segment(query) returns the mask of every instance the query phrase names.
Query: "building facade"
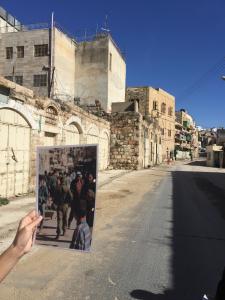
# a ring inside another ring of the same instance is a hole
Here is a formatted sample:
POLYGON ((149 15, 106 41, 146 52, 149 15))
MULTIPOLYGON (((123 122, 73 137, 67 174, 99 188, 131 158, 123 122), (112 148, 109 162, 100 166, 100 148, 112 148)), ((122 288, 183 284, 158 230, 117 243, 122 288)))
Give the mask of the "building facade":
POLYGON ((0 76, 0 158, 0 196, 7 197, 24 194, 34 191, 35 185, 35 172, 36 150, 37 146, 73 145, 86 144, 99 144, 99 150, 98 169, 102 170, 108 167, 109 163, 110 131, 110 125, 108 121, 93 115, 74 105, 73 103, 57 102, 47 98, 35 97, 32 91, 5 79, 0 76))
POLYGON ((113 102, 125 102, 126 70, 126 64, 123 55, 109 34, 99 34, 90 40, 79 43, 76 50, 76 61, 75 84, 75 94, 77 99, 83 104, 89 105, 94 103, 97 99, 101 104, 102 108, 107 112, 111 112, 111 106, 113 102))
MULTIPOLYGON (((123 55, 109 34, 102 33, 94 36, 87 41, 78 43, 55 25, 50 27, 46 24, 37 26, 19 26, 8 29, 2 30, 0 41, 0 75, 10 80, 33 90, 37 96, 47 97, 69 101, 73 100, 85 105, 93 104, 96 100, 100 102, 105 111, 111 112, 111 102, 125 102, 126 64, 123 55)), ((12 24, 16 24, 15 18, 12 22, 12 24)), ((9 28, 4 23, 4 28, 9 28)), ((6 20, 8 15, 6 12, 6 20)))
POLYGON ((161 132, 156 130, 154 122, 145 119, 142 114, 136 111, 123 111, 121 112, 113 112, 110 117, 111 132, 110 147, 110 165, 116 169, 131 169, 136 170, 153 166, 162 163, 162 155, 161 132))
POLYGON ((162 159, 165 160, 173 156, 175 143, 174 141, 175 133, 175 98, 171 95, 165 91, 159 88, 147 87, 129 87, 126 91, 126 101, 130 101, 137 100, 139 104, 139 112, 144 116, 157 120, 159 126, 161 130, 162 159))
POLYGON ((176 147, 175 145, 176 156, 178 159, 191 158, 189 157, 197 158, 199 154, 199 143, 198 130, 194 121, 191 115, 187 113, 188 112, 184 109, 180 109, 180 110, 176 112, 176 126, 175 141, 176 147))

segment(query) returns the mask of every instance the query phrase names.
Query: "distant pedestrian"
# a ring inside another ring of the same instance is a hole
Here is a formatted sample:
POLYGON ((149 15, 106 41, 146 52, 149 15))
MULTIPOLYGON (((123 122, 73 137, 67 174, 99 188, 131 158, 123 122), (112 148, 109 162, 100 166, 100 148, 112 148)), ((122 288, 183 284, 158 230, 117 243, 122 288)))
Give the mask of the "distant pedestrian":
POLYGON ((90 250, 91 240, 91 234, 90 229, 86 221, 86 212, 84 211, 80 211, 79 222, 77 227, 74 232, 72 240, 70 247, 71 249, 75 249, 79 250, 88 251, 90 250))

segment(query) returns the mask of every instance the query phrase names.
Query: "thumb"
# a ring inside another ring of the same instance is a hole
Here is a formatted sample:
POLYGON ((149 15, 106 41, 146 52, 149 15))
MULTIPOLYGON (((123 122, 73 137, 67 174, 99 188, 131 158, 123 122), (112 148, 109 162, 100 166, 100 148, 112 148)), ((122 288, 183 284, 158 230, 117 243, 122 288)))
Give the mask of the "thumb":
POLYGON ((38 217, 27 226, 27 228, 31 230, 35 228, 41 221, 43 217, 41 216, 38 217))

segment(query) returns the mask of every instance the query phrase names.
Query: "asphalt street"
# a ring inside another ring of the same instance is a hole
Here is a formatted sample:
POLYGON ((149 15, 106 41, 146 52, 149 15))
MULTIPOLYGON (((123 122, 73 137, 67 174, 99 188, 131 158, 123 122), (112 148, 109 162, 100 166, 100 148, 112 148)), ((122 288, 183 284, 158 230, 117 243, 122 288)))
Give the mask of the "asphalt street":
POLYGON ((118 195, 120 199, 115 208, 111 207, 107 219, 102 212, 97 214, 98 222, 104 221, 94 233, 93 250, 91 254, 72 253, 71 251, 53 250, 38 248, 34 254, 28 256, 3 285, 3 295, 12 297, 13 293, 11 287, 13 286, 16 299, 29 299, 29 295, 43 295, 43 299, 90 299, 119 300, 132 299, 167 300, 201 300, 204 293, 214 294, 225 263, 225 172, 217 169, 208 168, 194 163, 190 165, 178 164, 169 168, 159 168, 158 171, 148 170, 132 173, 105 187, 105 193, 112 193, 108 200, 111 204, 117 196, 112 192, 119 189, 118 195), (155 178, 157 182, 153 185, 149 183, 155 178), (22 279, 18 280, 18 274, 23 275, 22 279), (117 207, 117 213, 113 212, 117 207), (134 202, 130 203, 133 198, 134 202))

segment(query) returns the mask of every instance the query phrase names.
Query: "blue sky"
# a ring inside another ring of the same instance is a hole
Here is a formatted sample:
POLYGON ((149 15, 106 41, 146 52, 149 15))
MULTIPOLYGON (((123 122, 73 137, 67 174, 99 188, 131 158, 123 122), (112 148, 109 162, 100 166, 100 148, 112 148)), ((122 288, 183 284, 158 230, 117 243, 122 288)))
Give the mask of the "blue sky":
POLYGON ((205 127, 225 126, 225 82, 220 79, 221 75, 225 74, 225 0, 169 0, 141 0, 137 1, 119 0, 106 1, 98 0, 75 1, 59 0, 41 0, 37 1, 19 0, 1 0, 0 5, 16 17, 24 24, 31 24, 39 22, 49 22, 51 18, 51 12, 54 11, 56 20, 63 27, 76 36, 83 36, 86 29, 88 35, 95 33, 96 27, 104 24, 105 15, 108 14, 108 24, 114 39, 126 56, 127 70, 127 86, 139 86, 148 85, 165 89, 176 97, 176 109, 186 108, 194 117, 198 125, 205 127))

